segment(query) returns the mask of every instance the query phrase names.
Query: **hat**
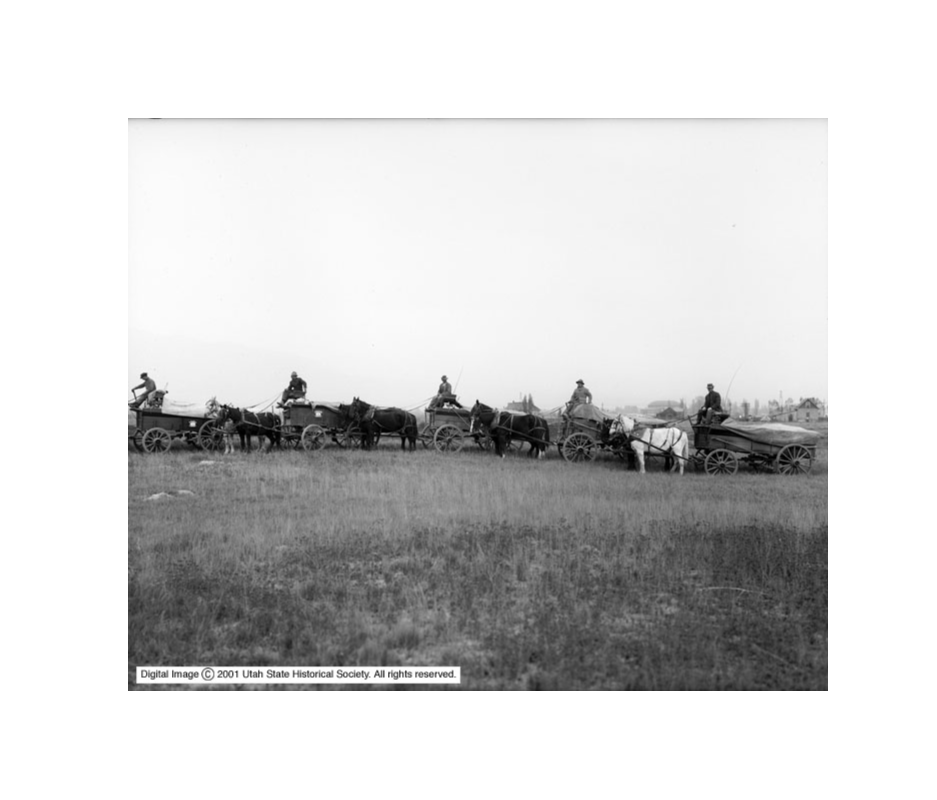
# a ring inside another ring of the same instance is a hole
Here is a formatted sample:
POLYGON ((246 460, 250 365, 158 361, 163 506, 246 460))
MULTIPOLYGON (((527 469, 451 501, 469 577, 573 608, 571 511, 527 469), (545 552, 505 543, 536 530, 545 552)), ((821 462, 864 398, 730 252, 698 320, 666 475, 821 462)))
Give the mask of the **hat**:
POLYGON ((708 389, 713 389, 714 387, 715 386, 711 383, 707 384, 707 386, 708 389))
POLYGON ((298 373, 294 371, 291 373, 291 377, 298 377, 297 374, 298 373))
POLYGON ((580 379, 576 381, 577 384, 584 385, 584 381, 581 379, 580 379))
POLYGON ((445 375, 443 375, 440 379, 444 381, 447 380, 447 376, 445 375))
POLYGON ((144 373, 141 373, 140 378, 145 379, 149 376, 148 375, 146 372, 142 372, 144 373))

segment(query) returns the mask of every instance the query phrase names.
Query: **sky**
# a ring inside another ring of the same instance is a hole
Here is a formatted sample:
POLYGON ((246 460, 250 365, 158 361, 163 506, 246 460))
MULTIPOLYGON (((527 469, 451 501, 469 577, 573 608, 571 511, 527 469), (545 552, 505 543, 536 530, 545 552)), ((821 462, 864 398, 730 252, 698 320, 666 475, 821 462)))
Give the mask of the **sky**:
POLYGON ((818 120, 432 120, 131 120, 129 124, 129 391, 144 370, 178 402, 202 402, 211 396, 242 407, 272 402, 296 370, 307 382, 311 399, 416 407, 433 395, 444 373, 463 402, 502 405, 529 394, 543 410, 564 404, 581 378, 600 405, 611 407, 699 397, 709 382, 733 402, 814 396, 827 400, 827 122, 818 120))

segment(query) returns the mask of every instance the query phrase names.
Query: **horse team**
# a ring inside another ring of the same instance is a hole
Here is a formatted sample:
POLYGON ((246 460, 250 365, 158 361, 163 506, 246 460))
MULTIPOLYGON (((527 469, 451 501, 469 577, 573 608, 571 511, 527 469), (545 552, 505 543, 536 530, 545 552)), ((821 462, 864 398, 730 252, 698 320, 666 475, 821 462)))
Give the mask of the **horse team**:
MULTIPOLYGON (((471 410, 471 433, 488 433, 492 441, 496 454, 503 458, 510 442, 516 440, 529 443, 528 457, 541 458, 550 445, 550 429, 546 419, 537 415, 500 411, 477 400, 471 410)), ((349 424, 356 424, 361 433, 362 449, 371 449, 379 442, 382 435, 400 435, 402 450, 415 450, 419 434, 415 415, 401 408, 376 407, 355 397, 350 405, 339 404, 339 409, 349 424)), ((689 443, 686 433, 676 428, 636 430, 636 422, 628 416, 607 424, 606 436, 615 427, 615 432, 626 437, 640 472, 645 472, 645 459, 648 454, 665 456, 667 468, 682 473, 689 458, 689 443)), ((251 437, 258 436, 268 449, 281 446, 280 419, 276 414, 269 412, 257 413, 221 404, 216 419, 220 426, 231 419, 240 438, 241 449, 250 452, 251 437)))

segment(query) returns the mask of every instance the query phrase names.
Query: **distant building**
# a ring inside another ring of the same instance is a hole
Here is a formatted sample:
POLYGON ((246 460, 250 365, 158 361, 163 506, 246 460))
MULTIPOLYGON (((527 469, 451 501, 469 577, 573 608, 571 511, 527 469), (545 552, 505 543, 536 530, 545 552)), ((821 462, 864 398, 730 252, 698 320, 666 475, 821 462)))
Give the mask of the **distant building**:
POLYGON ((682 415, 671 407, 668 407, 656 414, 656 418, 664 420, 671 420, 680 418, 682 415))
POLYGON ((822 417, 827 417, 822 403, 815 398, 806 398, 801 401, 793 411, 793 419, 790 421, 805 422, 816 422, 822 417))

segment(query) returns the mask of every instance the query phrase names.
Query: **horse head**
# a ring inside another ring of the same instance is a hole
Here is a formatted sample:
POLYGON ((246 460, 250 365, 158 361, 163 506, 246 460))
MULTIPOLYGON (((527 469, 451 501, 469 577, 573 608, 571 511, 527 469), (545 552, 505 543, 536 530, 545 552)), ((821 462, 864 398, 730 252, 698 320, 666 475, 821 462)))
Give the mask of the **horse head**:
POLYGON ((242 417, 240 413, 237 409, 226 404, 219 405, 216 420, 219 424, 223 423, 229 419, 238 424, 242 421, 242 417))
POLYGON ((359 397, 354 397, 349 410, 350 414, 353 419, 358 420, 369 410, 371 409, 371 406, 363 401, 359 397))
POLYGON ((623 433, 630 435, 634 430, 636 424, 634 419, 626 416, 619 416, 617 421, 620 426, 623 433))
POLYGON ((482 403, 477 398, 470 412, 471 418, 471 424, 470 431, 474 433, 479 423, 489 425, 493 419, 494 415, 494 410, 490 407, 482 403), (488 422, 483 418, 483 414, 489 417, 488 422))

